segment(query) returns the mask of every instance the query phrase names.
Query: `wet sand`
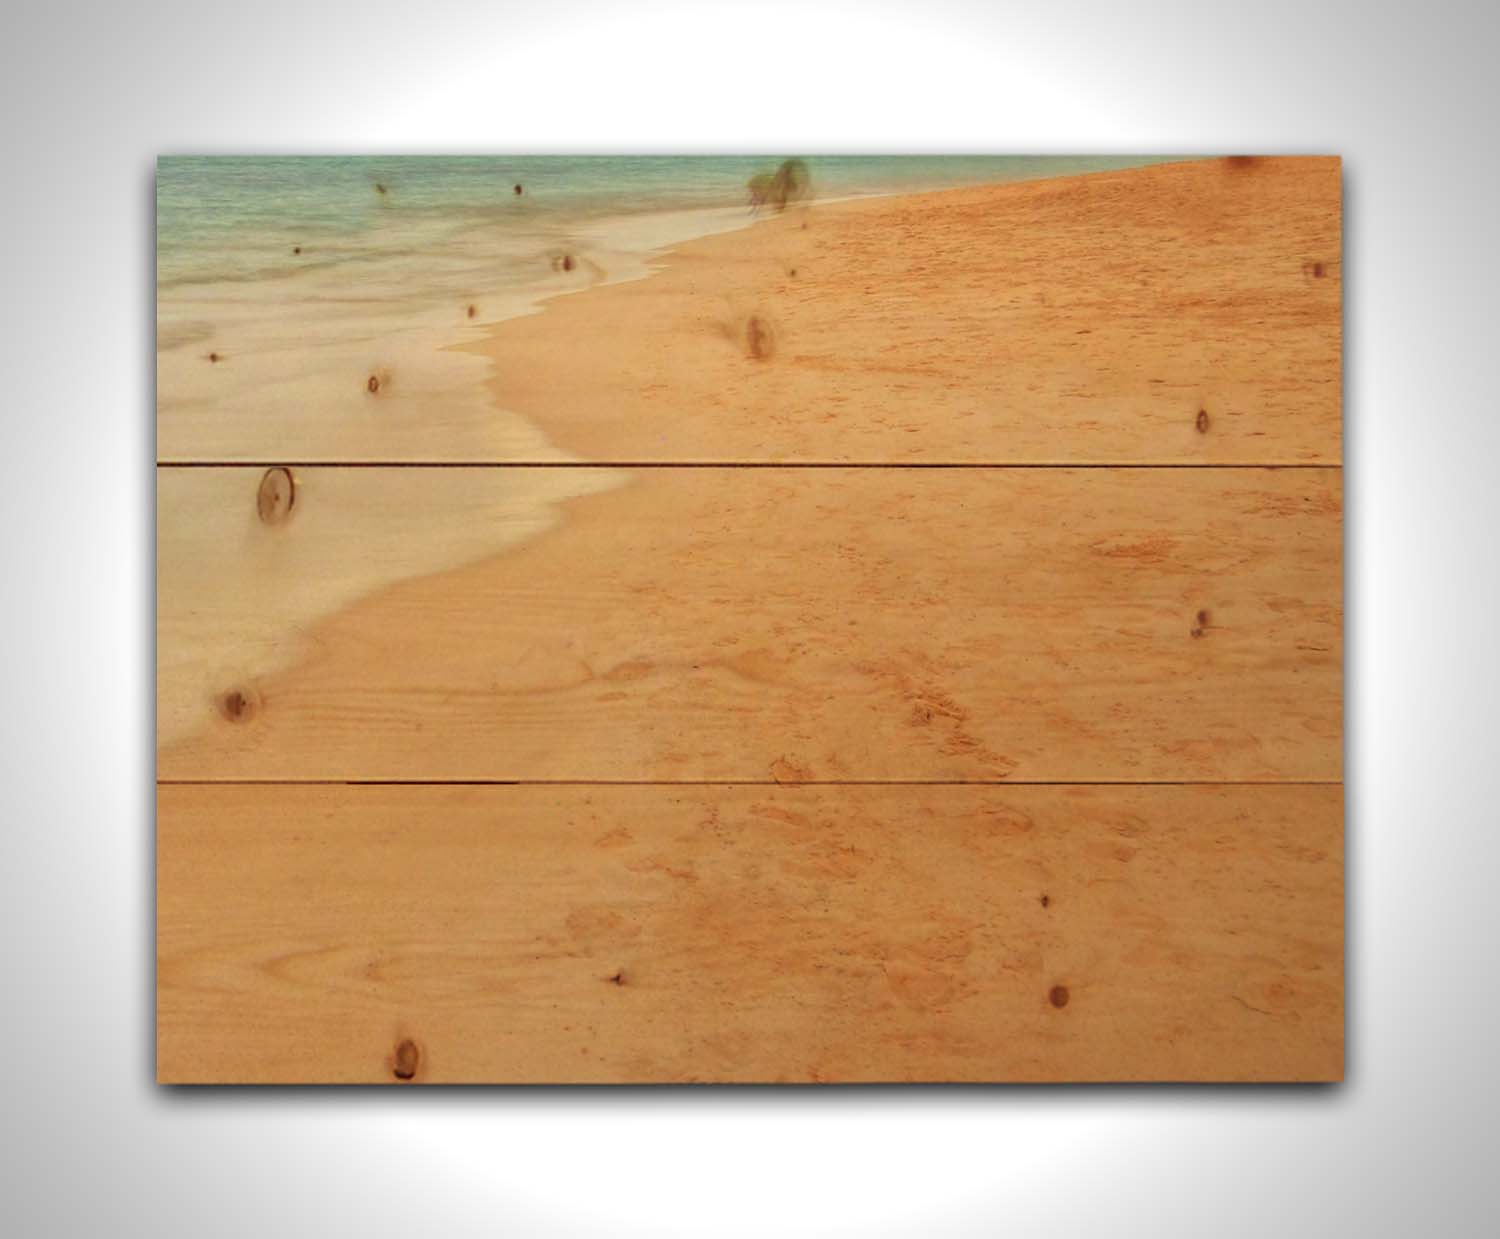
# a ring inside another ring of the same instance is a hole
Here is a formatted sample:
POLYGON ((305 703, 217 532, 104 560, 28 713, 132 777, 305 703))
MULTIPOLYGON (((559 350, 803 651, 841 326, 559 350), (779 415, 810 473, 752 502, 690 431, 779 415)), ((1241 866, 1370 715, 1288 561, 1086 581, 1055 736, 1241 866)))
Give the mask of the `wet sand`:
POLYGON ((158 459, 164 463, 204 461, 434 462, 567 461, 571 458, 537 432, 534 423, 496 409, 484 386, 490 367, 475 354, 452 346, 483 340, 495 323, 534 314, 545 302, 597 286, 638 279, 651 273, 664 250, 682 240, 745 227, 751 220, 745 208, 652 211, 563 222, 528 229, 470 228, 413 239, 405 249, 392 241, 357 261, 330 261, 312 246, 280 270, 253 278, 168 282, 159 289, 157 333, 158 459))

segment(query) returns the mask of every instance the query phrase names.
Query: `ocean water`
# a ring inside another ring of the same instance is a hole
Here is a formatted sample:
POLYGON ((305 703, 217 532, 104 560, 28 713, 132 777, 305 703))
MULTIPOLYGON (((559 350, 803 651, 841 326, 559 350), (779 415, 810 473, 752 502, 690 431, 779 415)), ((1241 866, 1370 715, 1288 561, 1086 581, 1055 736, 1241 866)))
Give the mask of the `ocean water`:
MULTIPOLYGON (((378 378, 381 451, 424 458, 522 451, 539 459, 556 458, 546 443, 519 443, 484 397, 485 362, 461 347, 491 323, 535 311, 547 297, 644 275, 663 249, 692 237, 743 227, 752 219, 745 182, 779 163, 768 157, 232 157, 163 157, 157 168, 157 368, 159 445, 163 458, 260 459, 277 436, 295 437, 307 459, 349 457, 350 426, 373 415, 366 385, 378 378)), ((815 200, 1052 177, 1135 166, 1158 160, 1126 157, 806 156, 815 200)))
MULTIPOLYGON (((194 279, 248 278, 306 267, 314 262, 355 261, 489 227, 545 236, 589 219, 653 211, 745 207, 748 177, 775 168, 777 160, 757 156, 439 157, 260 157, 163 157, 157 173, 158 280, 163 286, 194 279)), ((807 158, 817 197, 843 197, 1047 177, 1141 165, 1153 160, 1133 157, 939 156, 832 156, 807 158)))

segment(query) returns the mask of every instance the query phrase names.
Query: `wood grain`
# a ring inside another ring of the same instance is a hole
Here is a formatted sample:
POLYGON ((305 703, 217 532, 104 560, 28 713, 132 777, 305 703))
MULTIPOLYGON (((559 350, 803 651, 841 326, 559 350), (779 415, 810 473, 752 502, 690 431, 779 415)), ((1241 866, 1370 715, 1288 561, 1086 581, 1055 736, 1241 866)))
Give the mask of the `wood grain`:
POLYGON ((798 782, 832 780, 1337 780, 1341 767, 1340 477, 1337 470, 777 469, 297 469, 290 518, 269 525, 256 516, 261 470, 162 470, 159 477, 159 691, 163 738, 158 774, 168 779, 703 780, 798 782))
POLYGON ((1342 793, 1339 787, 319 787, 163 786, 158 811, 158 1078, 164 1081, 686 1081, 1332 1080, 1342 1076, 1342 793))
POLYGON ((1114 173, 814 206, 675 247, 644 280, 648 249, 690 220, 594 221, 549 257, 550 234, 445 232, 376 267, 300 254, 256 279, 162 279, 158 320, 157 1074, 163 1082, 458 1082, 1336 1080, 1343 1074, 1341 188, 1336 158, 1197 160, 1114 173))
MULTIPOLYGON (((231 334, 214 336, 230 360, 211 366, 194 351, 165 350, 158 372, 161 461, 407 461, 1147 463, 1336 464, 1341 460, 1341 172, 1334 157, 1196 161, 1111 173, 818 206, 675 248, 653 278, 576 295, 580 276, 558 272, 545 312, 484 331, 424 329, 380 311, 400 290, 371 289, 355 265, 346 288, 319 288, 321 297, 371 304, 373 332, 330 374, 309 374, 306 354, 280 367, 231 334), (767 347, 747 348, 752 319, 767 347), (366 388, 370 376, 387 376, 375 395, 366 388), (493 401, 472 398, 487 381, 493 401)), ((170 308, 208 329, 259 291, 228 291, 231 300, 170 308)), ((579 269, 600 269, 614 259, 583 250, 579 269)), ((276 289, 284 299, 313 295, 290 279, 276 289)))

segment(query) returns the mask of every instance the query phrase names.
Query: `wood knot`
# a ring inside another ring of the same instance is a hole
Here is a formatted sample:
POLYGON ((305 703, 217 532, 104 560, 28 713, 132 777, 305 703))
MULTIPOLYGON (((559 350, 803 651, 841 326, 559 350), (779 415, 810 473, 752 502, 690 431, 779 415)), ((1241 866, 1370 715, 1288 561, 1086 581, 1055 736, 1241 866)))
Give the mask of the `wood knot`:
POLYGON ((1054 985, 1049 992, 1048 999, 1052 1007, 1060 1009, 1068 1004, 1070 997, 1068 987, 1061 985, 1054 985))
POLYGON ((622 986, 626 984, 626 976, 622 967, 606 979, 611 983, 618 986, 622 986))
POLYGON ((774 330, 766 319, 759 315, 750 315, 745 324, 744 333, 746 353, 754 360, 767 360, 774 354, 776 345, 774 330))
POLYGON ((1206 409, 1200 408, 1195 419, 1195 425, 1198 433, 1202 434, 1207 433, 1210 425, 1210 419, 1206 409))
POLYGON ((1325 275, 1325 264, 1320 261, 1316 261, 1312 264, 1311 271, 1314 278, 1323 278, 1325 275))
POLYGON ((1044 893, 1040 897, 1039 901, 1042 908, 1048 908, 1050 905, 1050 896, 1044 893))
POLYGON ((258 706, 258 699, 253 690, 246 688, 235 688, 224 693, 218 700, 219 712, 224 719, 232 723, 247 723, 256 713, 258 706))
POLYGON ((283 467, 275 467, 266 471, 260 483, 257 494, 257 510, 260 521, 269 525, 277 525, 285 521, 290 514, 295 501, 295 484, 291 472, 283 467))
POLYGON ((381 385, 380 379, 376 374, 371 374, 368 378, 366 386, 368 393, 373 395, 378 393, 381 385))
POLYGON ((1195 638, 1201 638, 1205 636, 1210 622, 1209 612, 1205 610, 1199 610, 1195 617, 1195 623, 1191 630, 1191 636, 1195 638))
POLYGON ((471 319, 475 317, 477 312, 477 307, 473 304, 468 304, 466 312, 466 316, 471 319))
POLYGON ((209 360, 211 364, 216 364, 223 359, 222 355, 215 351, 211 351, 207 356, 207 360, 209 360))
POLYGON ((393 1058, 392 1071, 395 1078, 399 1080, 408 1081, 415 1077, 420 1061, 420 1050, 416 1043, 408 1038, 401 1041, 396 1047, 393 1058))

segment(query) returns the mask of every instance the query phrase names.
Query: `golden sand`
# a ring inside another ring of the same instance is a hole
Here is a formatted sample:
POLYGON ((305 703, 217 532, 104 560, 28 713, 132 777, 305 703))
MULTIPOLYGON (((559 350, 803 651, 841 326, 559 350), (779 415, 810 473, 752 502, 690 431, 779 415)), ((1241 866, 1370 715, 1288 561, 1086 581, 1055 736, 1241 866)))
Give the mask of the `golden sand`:
POLYGON ((650 278, 554 299, 540 314, 499 324, 478 349, 494 363, 490 384, 496 401, 577 460, 642 462, 1338 463, 1341 238, 1336 210, 1340 163, 1331 159, 1198 161, 1032 182, 792 208, 743 230, 683 243, 650 278))

